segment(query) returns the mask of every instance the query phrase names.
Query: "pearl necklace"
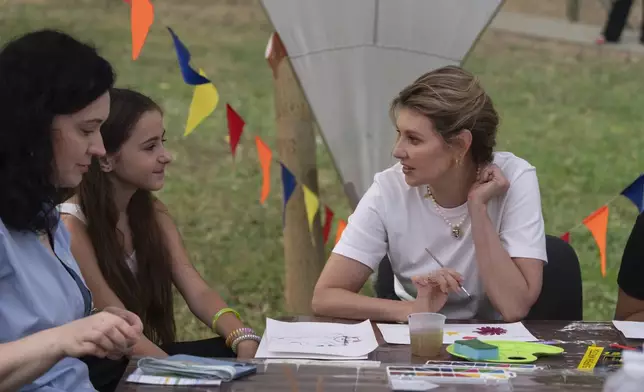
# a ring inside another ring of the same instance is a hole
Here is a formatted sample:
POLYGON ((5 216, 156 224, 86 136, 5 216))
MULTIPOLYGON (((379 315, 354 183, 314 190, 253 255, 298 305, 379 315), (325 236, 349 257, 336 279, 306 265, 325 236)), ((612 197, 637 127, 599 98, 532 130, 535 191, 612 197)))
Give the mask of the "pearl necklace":
POLYGON ((467 214, 463 217, 459 223, 455 224, 451 222, 445 217, 441 211, 439 206, 430 190, 429 186, 427 186, 427 193, 425 194, 425 198, 430 198, 432 201, 436 210, 439 215, 446 223, 451 229, 451 236, 458 240, 461 236, 462 232, 461 226, 467 218, 467 214))
MULTIPOLYGON (((451 234, 455 239, 459 239, 461 237, 462 231, 461 227, 467 218, 468 217, 467 213, 458 224, 454 224, 447 219, 442 212, 431 191, 431 190, 428 184, 426 187, 426 193, 424 197, 431 199, 436 210, 439 215, 446 223, 451 229, 451 234)), ((477 168, 477 179, 480 172, 480 168, 477 168)))

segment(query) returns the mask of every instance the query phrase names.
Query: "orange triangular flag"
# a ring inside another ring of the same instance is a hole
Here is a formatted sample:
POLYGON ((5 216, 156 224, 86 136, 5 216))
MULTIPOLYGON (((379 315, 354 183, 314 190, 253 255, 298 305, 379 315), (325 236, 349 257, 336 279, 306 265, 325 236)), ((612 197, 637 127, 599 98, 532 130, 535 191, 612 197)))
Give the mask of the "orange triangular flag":
POLYGON ((262 187, 260 199, 260 203, 264 204, 270 190, 270 171, 272 159, 272 153, 270 149, 262 140, 259 136, 255 136, 259 161, 262 168, 263 179, 262 183, 262 187))
POLYGON ((132 59, 135 61, 138 57, 144 44, 150 28, 153 23, 154 17, 154 11, 150 0, 131 0, 131 24, 132 46, 132 59))
POLYGON ((337 244, 338 243, 340 239, 342 234, 346 227, 346 223, 345 221, 340 219, 338 222, 337 228, 336 235, 335 243, 337 244))
POLYGON ((600 265, 602 276, 606 277, 606 236, 608 220, 609 210, 607 205, 604 205, 583 220, 583 223, 592 234, 599 249, 600 257, 600 265))

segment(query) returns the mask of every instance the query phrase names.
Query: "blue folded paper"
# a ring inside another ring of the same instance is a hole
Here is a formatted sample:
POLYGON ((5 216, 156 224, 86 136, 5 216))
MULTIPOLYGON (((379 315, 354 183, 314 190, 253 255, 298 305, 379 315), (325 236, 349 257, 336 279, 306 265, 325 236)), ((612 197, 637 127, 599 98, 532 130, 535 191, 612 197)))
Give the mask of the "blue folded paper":
POLYGON ((249 363, 232 361, 222 360, 211 358, 179 354, 181 355, 174 355, 163 359, 164 362, 189 362, 200 365, 223 366, 234 369, 234 374, 231 378, 225 377, 224 381, 228 381, 240 378, 255 373, 257 368, 256 365, 249 363))

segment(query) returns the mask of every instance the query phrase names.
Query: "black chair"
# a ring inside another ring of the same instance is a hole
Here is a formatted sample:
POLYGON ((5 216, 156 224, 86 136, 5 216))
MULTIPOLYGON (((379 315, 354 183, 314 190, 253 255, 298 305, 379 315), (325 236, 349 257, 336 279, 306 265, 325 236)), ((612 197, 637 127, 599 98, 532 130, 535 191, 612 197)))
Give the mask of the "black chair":
MULTIPOLYGON (((530 320, 583 320, 583 300, 581 270, 577 255, 572 246, 557 236, 546 235, 546 249, 549 262, 545 266, 543 272, 543 284, 541 294, 525 319, 530 320)), ((393 273, 389 259, 385 257, 380 264, 377 273, 374 289, 378 298, 399 300, 399 296, 395 295, 393 273)))
POLYGON ((583 299, 581 270, 577 254, 571 245, 557 236, 546 235, 546 247, 548 262, 543 271, 543 284, 540 296, 525 318, 529 320, 583 320, 583 299))
POLYGON ((386 254, 379 265, 375 281, 373 285, 374 290, 378 298, 394 300, 400 300, 400 298, 396 295, 394 287, 394 275, 389 258, 386 254))

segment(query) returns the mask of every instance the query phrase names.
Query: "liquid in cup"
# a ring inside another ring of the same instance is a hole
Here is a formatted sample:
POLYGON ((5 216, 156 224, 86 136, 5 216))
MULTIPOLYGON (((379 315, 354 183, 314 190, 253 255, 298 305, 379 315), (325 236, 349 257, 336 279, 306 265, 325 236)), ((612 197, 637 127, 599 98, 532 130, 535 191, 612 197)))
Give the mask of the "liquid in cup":
POLYGON ((446 316, 436 313, 414 313, 409 315, 408 320, 410 333, 411 347, 411 351, 412 355, 422 357, 436 357, 440 355, 441 350, 443 343, 443 332, 446 316))

